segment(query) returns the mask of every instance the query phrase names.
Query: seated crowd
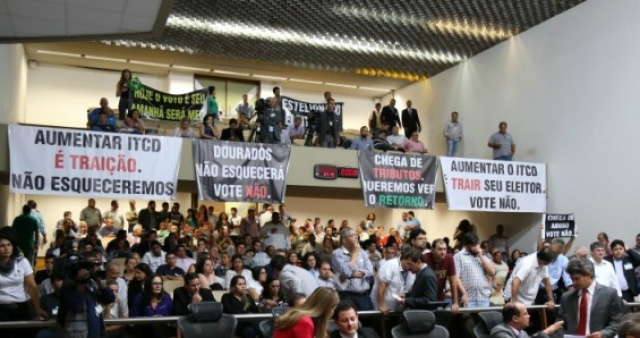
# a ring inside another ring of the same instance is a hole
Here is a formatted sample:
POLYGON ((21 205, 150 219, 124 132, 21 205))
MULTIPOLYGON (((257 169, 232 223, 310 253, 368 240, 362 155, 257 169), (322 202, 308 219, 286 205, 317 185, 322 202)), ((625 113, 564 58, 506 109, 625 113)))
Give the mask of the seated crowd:
MULTIPOLYGON (((557 314, 550 312, 552 320, 564 321, 564 332, 575 334, 585 333, 581 307, 578 315, 578 301, 595 302, 599 307, 591 307, 590 326, 586 333, 598 331, 602 337, 614 337, 625 304, 632 302, 640 292, 640 281, 633 270, 640 271, 640 234, 633 249, 627 249, 621 239, 610 242, 603 232, 590 248, 578 247, 571 258, 565 257, 575 238, 566 243, 558 238, 538 243, 533 254, 509 249, 502 224, 488 240, 480 242, 473 227, 467 219, 460 222, 453 237, 453 247, 448 238, 436 239, 429 244, 424 230, 412 211, 405 212, 395 226, 378 225, 372 212, 354 228, 345 220, 337 227, 334 220, 306 219, 300 226, 282 203, 276 212, 271 204, 263 204, 260 214, 251 206, 242 217, 236 208, 216 214, 213 207, 188 210, 185 218, 178 203, 163 203, 159 212, 151 200, 145 209, 137 210, 133 201, 124 214, 120 212, 118 201, 112 201, 110 210, 102 213, 91 198, 87 207, 81 211, 78 224, 68 210, 59 222, 45 258, 44 270, 33 273, 32 264, 39 231, 38 218, 33 216, 31 207, 27 204, 11 226, 0 231, 0 269, 20 269, 21 275, 12 273, 0 287, 0 321, 30 319, 30 306, 40 318, 60 316, 60 309, 73 304, 75 293, 64 294, 67 277, 54 267, 69 257, 78 256, 84 262, 90 262, 96 280, 114 293, 104 308, 104 318, 148 317, 188 314, 188 304, 211 301, 220 301, 226 314, 269 313, 276 308, 304 306, 318 289, 333 289, 339 300, 349 302, 355 310, 378 310, 385 314, 411 309, 433 310, 449 305, 454 313, 463 307, 483 307, 507 304, 522 304, 504 312, 510 316, 524 315, 524 305, 545 304, 552 310, 555 304, 562 305, 557 314), (168 282, 174 286, 167 293, 168 282), (17 258, 20 251, 26 258, 17 258)), ((236 335, 254 338, 260 331, 255 322, 241 322, 236 335)), ((145 325, 143 329, 164 337, 171 333, 169 326, 145 325)), ((511 326, 520 331, 524 324, 520 322, 511 326)), ((514 319, 505 317, 505 324, 514 319)))

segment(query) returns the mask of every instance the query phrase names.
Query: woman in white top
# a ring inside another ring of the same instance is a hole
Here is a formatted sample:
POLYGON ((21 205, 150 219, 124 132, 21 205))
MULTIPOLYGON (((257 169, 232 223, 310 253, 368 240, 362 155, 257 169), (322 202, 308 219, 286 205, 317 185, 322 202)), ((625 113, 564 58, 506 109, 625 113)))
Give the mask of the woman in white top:
POLYGON ((490 300, 491 304, 496 305, 501 305, 505 304, 503 294, 503 290, 506 280, 507 275, 509 271, 509 266, 503 261, 503 257, 500 248, 494 248, 492 251, 492 262, 495 269, 495 275, 493 279, 492 294, 491 292, 490 300))
POLYGON ((267 279, 267 273, 265 267, 256 267, 251 270, 252 274, 252 279, 248 280, 247 281, 248 295, 256 302, 260 301, 260 297, 264 290, 264 284, 267 279))
POLYGON ((137 109, 134 109, 129 112, 128 116, 132 119, 133 123, 133 127, 135 131, 134 133, 137 134, 144 134, 145 132, 145 126, 143 121, 137 109))
POLYGON ((189 118, 185 117, 183 119, 182 117, 180 124, 175 130, 173 136, 176 137, 186 137, 191 138, 195 137, 194 133, 190 127, 190 122, 189 118))
POLYGON ((216 276, 214 272, 214 268, 213 261, 208 258, 204 258, 199 260, 196 264, 196 271, 202 288, 216 289, 215 284, 220 284, 221 288, 226 289, 228 285, 225 280, 216 276))
MULTIPOLYGON (((0 322, 13 321, 25 321, 31 319, 28 301, 30 299, 36 315, 39 320, 47 320, 48 314, 40 307, 40 297, 34 276, 33 270, 28 260, 19 256, 18 248, 13 240, 7 232, 7 227, 0 236, 0 322)), ((7 335, 12 336, 11 331, 7 335)))
POLYGON ((244 268, 243 258, 242 255, 236 254, 232 256, 231 263, 231 269, 226 272, 225 276, 226 286, 230 285, 230 281, 234 276, 239 275, 243 276, 247 280, 247 284, 248 282, 253 279, 252 274, 250 270, 244 268))
POLYGON ((302 262, 303 267, 314 277, 317 278, 319 277, 319 269, 318 269, 320 261, 318 254, 314 252, 309 252, 304 255, 302 262))

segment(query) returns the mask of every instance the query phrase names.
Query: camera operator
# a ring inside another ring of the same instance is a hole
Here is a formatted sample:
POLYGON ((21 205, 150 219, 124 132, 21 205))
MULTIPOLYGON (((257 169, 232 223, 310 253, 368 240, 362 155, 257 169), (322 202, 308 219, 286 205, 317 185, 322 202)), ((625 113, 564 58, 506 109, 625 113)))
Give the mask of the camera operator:
POLYGON ((260 123, 260 133, 261 143, 271 144, 275 144, 280 143, 281 131, 280 122, 282 122, 282 114, 280 110, 274 108, 274 97, 270 97, 266 99, 266 106, 264 110, 258 112, 258 120, 260 123))
POLYGON ((318 142, 321 147, 328 148, 334 148, 340 144, 340 122, 338 116, 335 112, 335 102, 333 99, 329 99, 327 103, 327 109, 320 115, 318 129, 318 142))
POLYGON ((62 328, 61 336, 65 338, 97 338, 105 336, 105 330, 103 320, 103 312, 110 311, 110 306, 115 300, 115 296, 111 289, 107 288, 100 288, 98 281, 93 277, 94 263, 86 260, 80 261, 77 256, 69 256, 67 260, 67 267, 69 279, 61 291, 60 300, 60 307, 58 313, 58 322, 62 328))

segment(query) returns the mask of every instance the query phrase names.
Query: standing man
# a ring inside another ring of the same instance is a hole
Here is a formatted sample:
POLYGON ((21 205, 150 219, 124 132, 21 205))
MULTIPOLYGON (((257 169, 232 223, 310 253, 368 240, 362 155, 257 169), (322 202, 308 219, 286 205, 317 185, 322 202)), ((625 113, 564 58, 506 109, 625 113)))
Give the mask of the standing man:
POLYGON ((444 301, 444 291, 446 286, 446 282, 449 281, 451 287, 452 299, 452 311, 457 312, 459 308, 458 292, 460 291, 462 298, 462 306, 466 305, 468 300, 468 296, 456 274, 455 264, 452 255, 447 253, 447 244, 441 239, 439 238, 433 241, 432 251, 423 255, 422 258, 425 263, 433 270, 437 279, 437 301, 444 301))
MULTIPOLYGON (((401 294, 407 294, 414 284, 415 278, 415 274, 411 273, 409 263, 407 260, 396 257, 385 262, 379 269, 375 277, 375 281, 371 293, 371 298, 376 310, 383 312, 386 315, 390 312, 402 311, 402 304, 397 297, 401 294)), ((395 249, 392 246, 384 249, 390 249, 395 249)))
POLYGON ((614 289, 602 286, 594 280, 594 272, 591 264, 586 259, 574 259, 567 265, 567 270, 573 282, 574 289, 563 294, 560 305, 557 320, 564 321, 564 335, 576 335, 597 338, 615 338, 622 315, 622 302, 614 289))
POLYGON ((373 143, 372 139, 368 137, 368 130, 366 126, 364 126, 360 128, 360 134, 359 136, 354 138, 351 144, 350 149, 355 150, 372 151, 373 149, 373 143))
POLYGON ((143 227, 144 231, 148 232, 152 230, 159 230, 159 225, 157 221, 157 214, 158 214, 155 210, 156 205, 155 201, 148 201, 148 208, 144 209, 139 212, 138 221, 143 227))
POLYGON ((335 101, 331 99, 327 101, 327 108, 322 114, 319 122, 318 141, 320 147, 329 148, 335 148, 339 143, 340 131, 339 118, 335 111, 335 101))
POLYGON ((493 156, 494 160, 511 161, 516 150, 514 141, 511 135, 507 133, 507 123, 503 121, 499 125, 499 131, 495 133, 489 138, 488 145, 489 147, 493 148, 493 156))
POLYGON ((483 251, 480 246, 478 237, 472 233, 466 233, 462 239, 463 249, 453 256, 456 270, 460 273, 460 280, 468 295, 468 307, 472 308, 479 307, 488 307, 490 304, 491 287, 488 280, 495 275, 495 269, 492 262, 485 256, 483 251))
POLYGON ((248 103, 248 98, 247 94, 242 94, 242 99, 241 103, 238 104, 235 110, 237 114, 238 118, 240 118, 241 114, 244 114, 247 120, 250 120, 253 116, 254 111, 252 106, 248 103))
MULTIPOLYGON (((567 257, 563 254, 565 245, 564 241, 560 238, 554 238, 551 243, 551 249, 557 257, 547 265, 549 282, 553 291, 554 303, 558 304, 566 288, 572 289, 573 284, 569 275, 566 271, 567 266, 569 261, 567 257)), ((548 300, 548 296, 546 291, 546 287, 544 284, 540 284, 535 303, 537 305, 546 303, 548 300)))
MULTIPOLYGON (((281 135, 280 122, 282 122, 281 111, 277 107, 278 102, 276 98, 270 97, 265 100, 266 106, 262 115, 262 125, 260 129, 260 138, 262 143, 271 144, 279 144, 281 135)), ((279 88, 278 91, 279 94, 279 88)))
POLYGON ((413 211, 408 211, 407 229, 404 230, 409 231, 410 231, 421 228, 421 224, 419 220, 415 217, 415 215, 413 211))
POLYGON ((124 224, 124 219, 123 215, 119 212, 119 205, 118 201, 112 199, 111 204, 111 209, 108 211, 104 212, 103 217, 103 219, 106 219, 111 218, 113 221, 113 226, 118 230, 122 229, 125 223, 124 224))
MULTIPOLYGON (((496 226, 496 233, 491 235, 489 238, 489 248, 499 248, 501 253, 510 253, 508 242, 508 238, 504 234, 504 225, 500 224, 496 226)), ((503 260, 507 262, 507 257, 503 254, 503 260)))
POLYGON ((371 113, 368 120, 369 128, 374 136, 376 135, 378 130, 382 128, 382 122, 381 118, 382 114, 381 108, 382 110, 381 102, 380 104, 379 102, 375 104, 375 108, 371 113))
POLYGON ((398 125, 400 128, 402 125, 398 111, 395 107, 396 102, 395 99, 390 99, 389 105, 385 106, 382 110, 381 116, 381 120, 382 124, 386 123, 391 127, 398 125))
POLYGON ((138 214, 136 210, 135 201, 130 199, 129 203, 130 209, 126 214, 126 218, 128 223, 128 231, 129 233, 133 232, 133 229, 136 224, 138 224, 138 214))
POLYGON ((404 126, 404 135, 408 138, 415 132, 421 133, 421 125, 418 114, 417 110, 412 108, 412 102, 413 101, 409 100, 406 102, 407 108, 402 111, 402 121, 401 125, 404 126))
POLYGON ((455 157, 457 152, 458 143, 462 138, 463 132, 462 125, 458 121, 459 112, 451 112, 451 120, 447 124, 444 129, 444 134, 447 141, 447 157, 455 157))
POLYGON ((369 293, 370 287, 368 279, 373 276, 373 266, 366 252, 359 246, 357 235, 353 229, 346 228, 341 231, 340 235, 341 247, 333 251, 332 256, 332 267, 334 272, 338 277, 339 282, 337 287, 341 300, 349 299, 352 300, 360 311, 373 310, 373 305, 369 293))
POLYGON ((409 231, 409 244, 414 248, 419 250, 423 255, 431 251, 425 247, 427 247, 427 239, 426 232, 420 228, 409 231))
POLYGON ((536 253, 532 254, 520 259, 518 263, 515 267, 510 278, 506 283, 504 294, 504 298, 513 302, 521 302, 526 305, 533 305, 537 295, 540 283, 544 284, 547 297, 546 303, 550 310, 553 310, 555 305, 551 286, 548 275, 547 265, 552 261, 556 259, 556 254, 552 249, 547 247, 542 249, 536 253))
POLYGON ((615 289, 619 297, 623 297, 618 279, 612 263, 604 259, 605 255, 605 251, 604 244, 599 242, 595 242, 590 245, 591 255, 590 259, 594 266, 595 275, 595 279, 598 284, 615 289))
POLYGON ((612 264, 622 293, 622 299, 626 302, 634 302, 634 297, 638 295, 638 285, 635 270, 640 264, 640 255, 633 250, 626 251, 624 241, 617 239, 611 242, 612 255, 606 257, 605 259, 612 264))
POLYGON ((242 219, 241 224, 241 235, 249 235, 254 239, 260 237, 260 228, 259 221, 255 214, 255 206, 250 206, 248 210, 248 216, 242 219))
POLYGON ((407 308, 412 309, 435 310, 429 305, 437 300, 437 284, 436 277, 432 269, 427 266, 427 264, 422 261, 422 256, 420 251, 414 249, 410 249, 402 255, 402 259, 406 261, 411 272, 416 275, 415 281, 408 294, 401 295, 399 302, 407 308))
POLYGON ((38 228, 40 233, 42 236, 42 246, 44 246, 48 242, 47 240, 46 229, 43 216, 42 215, 37 209, 37 204, 34 200, 30 200, 26 203, 31 207, 31 216, 35 218, 38 224, 38 228))
POLYGON ((235 243, 236 242, 238 237, 242 235, 241 230, 241 226, 242 218, 236 213, 238 212, 237 208, 233 207, 230 210, 229 223, 230 227, 230 235, 232 239, 235 243))
POLYGON ((271 222, 267 222, 260 230, 261 237, 264 237, 264 246, 273 245, 277 249, 291 250, 290 233, 288 229, 281 221, 280 214, 277 212, 273 212, 271 222))
POLYGON ((93 227, 99 228, 103 221, 101 211, 95 207, 95 200, 92 198, 88 200, 88 206, 81 211, 80 217, 80 221, 85 221, 88 227, 93 227))
POLYGON ((23 205, 23 213, 15 218, 12 224, 12 227, 16 235, 16 242, 24 257, 29 261, 32 266, 35 266, 36 245, 38 241, 39 231, 37 220, 31 216, 31 207, 28 205, 23 205))
POLYGON ((171 222, 172 225, 180 226, 184 220, 184 216, 181 214, 180 209, 180 204, 174 201, 171 211, 169 215, 171 222))
POLYGON ((404 242, 406 239, 406 234, 408 233, 407 229, 408 213, 404 211, 401 215, 401 219, 396 226, 396 230, 398 234, 404 242))

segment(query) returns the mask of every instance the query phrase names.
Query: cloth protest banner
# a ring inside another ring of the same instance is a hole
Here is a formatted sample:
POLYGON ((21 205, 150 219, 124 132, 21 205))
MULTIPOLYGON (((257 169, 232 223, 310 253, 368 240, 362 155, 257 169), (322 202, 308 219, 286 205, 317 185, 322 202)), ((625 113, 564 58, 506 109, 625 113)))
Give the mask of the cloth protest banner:
POLYGON ((182 142, 181 138, 149 136, 30 126, 9 125, 10 164, 10 192, 29 194, 122 198, 141 199, 172 199, 176 192, 182 142))
POLYGON ((573 213, 570 214, 544 214, 543 217, 544 224, 543 239, 548 238, 576 237, 575 218, 573 213))
MULTIPOLYGON (((300 116, 302 121, 302 126, 306 128, 309 122, 309 118, 313 116, 313 112, 322 112, 326 110, 326 102, 318 103, 313 103, 301 101, 287 96, 281 96, 282 108, 284 112, 285 125, 293 125, 295 116, 300 116)), ((342 130, 343 120, 343 114, 344 102, 335 102, 334 112, 339 118, 339 130, 342 130)))
POLYGON ((533 212, 544 213, 546 209, 546 168, 545 164, 519 162, 484 160, 461 158, 440 157, 447 200, 449 210, 493 211, 498 212, 533 212))
POLYGON ((213 141, 202 139, 193 139, 193 146, 196 176, 200 200, 222 201, 229 202, 257 202, 280 203, 284 202, 286 187, 286 176, 288 171, 290 156, 290 146, 283 144, 272 145, 255 143, 246 143, 227 141, 213 141))
POLYGON ((370 151, 358 151, 359 168, 365 203, 366 207, 410 208, 433 209, 435 198, 435 184, 437 169, 437 161, 435 156, 401 154, 393 154, 370 151))
POLYGON ((201 119, 205 116, 201 113, 207 93, 206 89, 191 92, 182 94, 168 94, 142 84, 138 84, 131 98, 131 109, 138 109, 142 118, 149 119, 172 121, 179 122, 182 118, 186 117, 190 119, 192 123, 203 120, 201 119))

